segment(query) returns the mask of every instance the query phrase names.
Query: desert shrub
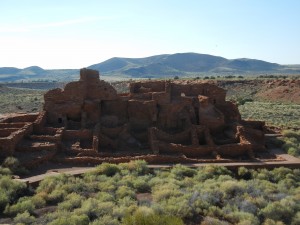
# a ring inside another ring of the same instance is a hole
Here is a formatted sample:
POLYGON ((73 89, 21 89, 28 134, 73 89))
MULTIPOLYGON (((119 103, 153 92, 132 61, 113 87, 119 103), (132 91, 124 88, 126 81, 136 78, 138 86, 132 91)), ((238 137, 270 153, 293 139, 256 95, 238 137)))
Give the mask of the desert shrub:
POLYGON ((295 225, 300 224, 300 212, 298 211, 294 217, 293 217, 291 225, 295 225))
POLYGON ((119 201, 119 205, 115 207, 114 208, 112 214, 113 217, 118 219, 119 221, 127 215, 129 215, 136 211, 137 207, 138 209, 137 203, 132 201, 132 199, 131 198, 129 202, 127 196, 119 201))
POLYGON ((244 180, 248 180, 251 179, 251 173, 247 168, 243 167, 239 167, 238 170, 238 177, 244 179, 244 180))
POLYGON ((192 177, 198 172, 194 169, 192 169, 188 167, 178 164, 176 165, 172 168, 170 172, 171 172, 171 175, 173 175, 175 179, 181 180, 186 177, 192 177))
POLYGON ((197 168, 197 174, 195 177, 196 180, 200 181, 204 181, 208 179, 215 179, 219 177, 221 175, 227 175, 232 176, 232 172, 226 168, 225 167, 217 166, 212 165, 212 166, 201 167, 197 168))
POLYGON ((31 200, 35 206, 35 208, 41 208, 45 206, 46 204, 46 202, 43 196, 38 194, 39 195, 34 195, 31 199, 31 200))
POLYGON ((67 193, 71 193, 75 192, 83 195, 94 192, 98 189, 98 182, 91 182, 87 184, 83 179, 76 177, 71 176, 70 178, 69 176, 67 183, 63 184, 60 189, 64 189, 67 193))
POLYGON ((79 215, 82 214, 84 214, 88 216, 90 220, 93 220, 99 217, 98 202, 96 199, 90 198, 82 202, 81 208, 75 210, 75 213, 79 215))
POLYGON ((51 176, 47 177, 43 180, 40 183, 37 189, 36 190, 37 193, 43 192, 48 194, 55 190, 56 189, 61 189, 61 188, 64 184, 68 183, 68 179, 70 176, 71 175, 61 174, 56 176, 51 176))
POLYGON ((299 130, 298 132, 291 130, 283 130, 282 133, 284 137, 291 138, 295 138, 299 140, 300 140, 300 134, 299 130))
POLYGON ((116 181, 112 179, 106 178, 107 179, 102 179, 98 184, 98 190, 106 192, 114 192, 117 188, 117 183, 116 181))
POLYGON ((8 168, 7 168, 0 166, 0 176, 7 175, 11 175, 12 173, 12 171, 8 168))
POLYGON ((64 190, 58 189, 53 190, 52 192, 47 195, 46 201, 51 204, 55 204, 60 202, 63 201, 67 194, 68 193, 64 190))
POLYGON ((12 205, 7 205, 5 209, 4 214, 8 215, 9 216, 16 216, 17 214, 26 212, 26 211, 32 214, 35 208, 35 206, 31 199, 27 197, 23 197, 19 199, 18 202, 12 205))
POLYGON ((167 184, 165 185, 156 187, 152 190, 152 194, 153 198, 156 202, 167 199, 171 197, 177 197, 181 195, 182 193, 178 190, 176 186, 171 184, 167 184))
POLYGON ((181 196, 177 197, 171 197, 160 202, 159 203, 164 210, 165 213, 169 215, 173 215, 182 218, 191 218, 193 214, 193 209, 189 203, 188 196, 181 196))
POLYGON ((281 221, 275 221, 271 219, 266 219, 263 223, 262 225, 286 225, 281 221))
POLYGON ((210 206, 206 212, 205 215, 207 216, 219 218, 223 218, 224 217, 224 213, 221 208, 220 208, 216 206, 210 206))
POLYGON ((136 191, 136 192, 141 193, 146 193, 151 191, 151 188, 149 184, 146 179, 140 179, 140 177, 138 178, 137 179, 133 181, 133 186, 136 191))
POLYGON ((116 191, 116 198, 118 199, 126 197, 135 198, 135 193, 132 189, 127 186, 120 186, 116 191))
POLYGON ((200 225, 231 225, 228 222, 220 220, 219 219, 207 216, 203 219, 203 220, 200 225))
POLYGON ((120 168, 117 166, 119 165, 107 163, 102 163, 101 165, 97 166, 93 172, 94 173, 99 174, 103 174, 109 177, 111 177, 120 172, 120 168))
POLYGON ((57 205, 59 210, 63 210, 70 211, 81 206, 81 202, 85 199, 82 196, 76 193, 72 193, 68 195, 67 195, 64 201, 57 205))
POLYGON ((93 225, 118 225, 120 224, 118 220, 108 215, 106 215, 104 216, 99 218, 88 224, 93 225))
POLYGON ((260 224, 259 219, 253 215, 254 214, 239 211, 235 211, 225 215, 225 218, 229 221, 234 224, 240 224, 258 225, 260 224))
POLYGON ((17 174, 22 175, 28 174, 29 171, 20 165, 20 163, 18 159, 13 157, 7 157, 2 164, 2 167, 7 168, 13 173, 17 174))
POLYGON ((265 181, 269 181, 273 182, 274 180, 274 179, 273 175, 271 171, 266 169, 260 169, 256 170, 251 170, 252 178, 261 180, 265 181))
POLYGON ((253 102, 253 99, 249 98, 238 97, 236 100, 238 106, 243 105, 247 102, 253 102))
POLYGON ((293 216, 295 212, 297 206, 294 200, 290 198, 285 198, 279 201, 270 202, 267 206, 260 211, 260 215, 261 214, 266 218, 272 219, 276 221, 281 221, 285 222, 289 224, 291 223, 291 219, 293 216))
POLYGON ((8 203, 9 205, 10 199, 9 201, 9 196, 7 196, 5 192, 0 192, 0 212, 2 212, 5 208, 8 203))
POLYGON ((182 220, 178 217, 169 215, 164 215, 156 214, 151 211, 151 209, 147 210, 144 207, 143 209, 139 209, 132 215, 128 215, 123 218, 122 223, 124 225, 172 225, 182 225, 184 224, 182 220))
POLYGON ((273 175, 273 179, 272 180, 277 183, 282 180, 286 179, 289 174, 290 174, 291 176, 293 171, 291 169, 284 167, 278 167, 280 168, 276 168, 271 171, 272 175, 273 175))
POLYGON ((111 201, 115 201, 115 200, 114 196, 110 193, 104 192, 98 192, 96 196, 94 197, 99 201, 104 202, 111 201))
POLYGON ((238 201, 237 204, 238 209, 241 211, 253 214, 257 214, 258 209, 259 209, 253 201, 250 200, 252 199, 245 199, 238 201))
POLYGON ((285 130, 281 133, 283 134, 283 139, 284 143, 282 147, 288 154, 295 156, 300 156, 300 134, 299 130, 298 132, 290 130, 285 130))
POLYGON ((35 222, 35 217, 31 215, 30 214, 29 212, 25 211, 25 212, 17 214, 17 215, 14 219, 14 223, 19 224, 23 224, 27 225, 32 224, 35 222))
POLYGON ((149 173, 149 169, 146 161, 142 160, 134 160, 136 161, 131 161, 128 163, 122 163, 119 165, 122 170, 128 170, 128 171, 137 175, 145 175, 149 173))
POLYGON ((12 171, 16 170, 20 165, 20 163, 18 159, 13 157, 7 157, 2 164, 2 167, 8 168, 12 171))
POLYGON ((83 214, 88 216, 90 220, 93 220, 97 218, 102 216, 111 214, 115 205, 113 202, 101 202, 93 198, 90 198, 82 202, 81 208, 75 209, 75 211, 74 211, 77 215, 81 215, 83 214))
POLYGON ((5 176, 0 176, 0 213, 3 211, 7 204, 11 203, 13 202, 27 190, 26 185, 27 184, 16 181, 12 180, 11 177, 5 176))
POLYGON ((62 216, 58 217, 51 222, 47 224, 52 225, 71 225, 69 224, 76 225, 87 225, 89 224, 89 220, 88 216, 83 214, 79 215, 73 214, 67 215, 69 214, 63 214, 62 216))
POLYGON ((221 191, 223 191, 225 194, 225 198, 230 199, 235 197, 236 196, 243 194, 246 190, 246 183, 242 182, 234 181, 226 181, 222 183, 220 187, 221 191))

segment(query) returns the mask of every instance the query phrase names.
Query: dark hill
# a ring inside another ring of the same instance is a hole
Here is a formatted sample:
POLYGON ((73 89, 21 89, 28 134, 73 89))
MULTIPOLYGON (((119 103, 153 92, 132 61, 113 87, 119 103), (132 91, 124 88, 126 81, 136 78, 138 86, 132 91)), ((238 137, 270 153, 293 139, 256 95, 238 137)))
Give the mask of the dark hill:
MULTIPOLYGON (((176 54, 166 54, 158 55, 142 58, 127 58, 115 57, 100 63, 89 66, 87 68, 99 70, 102 76, 119 78, 124 77, 136 77, 134 78, 151 77, 155 78, 164 77, 173 77, 174 75, 181 76, 204 76, 212 74, 223 75, 227 75, 242 74, 246 75, 269 74, 300 74, 300 65, 281 65, 260 60, 243 58, 230 60, 222 57, 205 54, 191 53, 178 53, 176 54)), ((34 66, 21 69, 10 67, 6 67, 0 68, 0 82, 28 80, 53 80, 66 81, 78 79, 78 69, 45 70, 37 66, 34 66)))
POLYGON ((98 70, 105 74, 106 73, 116 73, 121 75, 123 74, 135 77, 157 77, 169 75, 169 76, 178 75, 186 75, 190 73, 200 73, 204 72, 209 73, 223 73, 234 72, 238 73, 277 72, 283 68, 281 65, 260 60, 250 59, 235 59, 231 60, 221 57, 204 54, 190 53, 176 53, 178 54, 160 55, 143 58, 112 58, 101 63, 90 66, 89 68, 98 70))

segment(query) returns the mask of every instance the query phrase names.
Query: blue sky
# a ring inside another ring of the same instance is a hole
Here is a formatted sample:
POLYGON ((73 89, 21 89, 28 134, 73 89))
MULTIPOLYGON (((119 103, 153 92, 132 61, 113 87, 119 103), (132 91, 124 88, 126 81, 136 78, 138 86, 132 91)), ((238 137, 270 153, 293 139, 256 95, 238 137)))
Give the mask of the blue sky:
POLYGON ((300 1, 296 0, 176 0, 97 0, 80 0, 53 0, 49 1, 31 0, 0 0, 0 67, 12 66, 22 68, 35 65, 48 69, 61 68, 80 68, 104 61, 112 57, 133 57, 137 58, 160 54, 169 54, 181 52, 194 52, 220 56, 231 59, 236 58, 254 58, 282 64, 300 64, 300 1))

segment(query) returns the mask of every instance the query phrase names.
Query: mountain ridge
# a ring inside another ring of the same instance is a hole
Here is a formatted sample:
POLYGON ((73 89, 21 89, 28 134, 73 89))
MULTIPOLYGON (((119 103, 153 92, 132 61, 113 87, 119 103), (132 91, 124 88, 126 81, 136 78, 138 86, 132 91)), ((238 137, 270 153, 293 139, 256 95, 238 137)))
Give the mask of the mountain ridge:
MULTIPOLYGON (((263 73, 272 74, 300 73, 300 65, 282 65, 257 59, 242 58, 232 59, 228 59, 218 56, 189 52, 187 53, 165 54, 157 55, 141 58, 132 58, 114 57, 99 63, 87 66, 87 68, 98 70, 104 76, 108 76, 140 78, 152 78, 179 76, 192 76, 208 74, 218 74, 222 75, 227 74, 265 74, 263 73)), ((78 73, 79 69, 57 69, 49 70, 36 66, 32 66, 22 69, 11 67, 0 67, 0 82, 11 82, 23 80, 55 80, 66 81, 78 79, 78 73)))

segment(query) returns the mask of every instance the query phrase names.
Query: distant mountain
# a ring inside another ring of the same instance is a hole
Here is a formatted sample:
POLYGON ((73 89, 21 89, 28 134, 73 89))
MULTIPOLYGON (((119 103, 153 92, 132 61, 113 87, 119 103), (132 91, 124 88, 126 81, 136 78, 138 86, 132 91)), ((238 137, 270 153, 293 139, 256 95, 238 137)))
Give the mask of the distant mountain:
POLYGON ((74 69, 44 70, 43 68, 36 66, 32 66, 22 69, 20 69, 12 67, 4 67, 0 68, 0 82, 32 81, 66 81, 78 79, 79 75, 78 76, 79 71, 78 69, 74 69))
MULTIPOLYGON (((137 59, 131 58, 112 58, 101 63, 93 65, 87 68, 100 70, 104 74, 117 74, 135 77, 151 77, 170 76, 179 75, 186 76, 197 73, 234 73, 238 74, 251 73, 279 73, 279 72, 283 73, 287 72, 285 66, 260 60, 243 58, 230 60, 222 57, 214 56, 205 54, 189 53, 176 53, 178 54, 164 55, 160 55, 137 59)), ((300 66, 299 68, 298 67, 300 73, 300 66)))
MULTIPOLYGON (((115 57, 100 63, 89 66, 87 68, 99 70, 102 75, 107 78, 110 77, 126 77, 141 78, 152 77, 156 78, 163 77, 172 77, 176 75, 181 76, 201 76, 213 74, 224 75, 233 74, 241 74, 245 75, 250 74, 277 74, 300 73, 300 65, 281 65, 260 60, 243 58, 230 60, 222 57, 204 54, 192 53, 179 53, 175 54, 166 54, 158 55, 142 58, 125 58, 115 57)), ((78 69, 46 70, 37 66, 33 66, 21 69, 10 67, 4 67, 0 68, 0 82, 18 81, 27 80, 53 80, 66 81, 78 79, 79 75, 78 69)))

